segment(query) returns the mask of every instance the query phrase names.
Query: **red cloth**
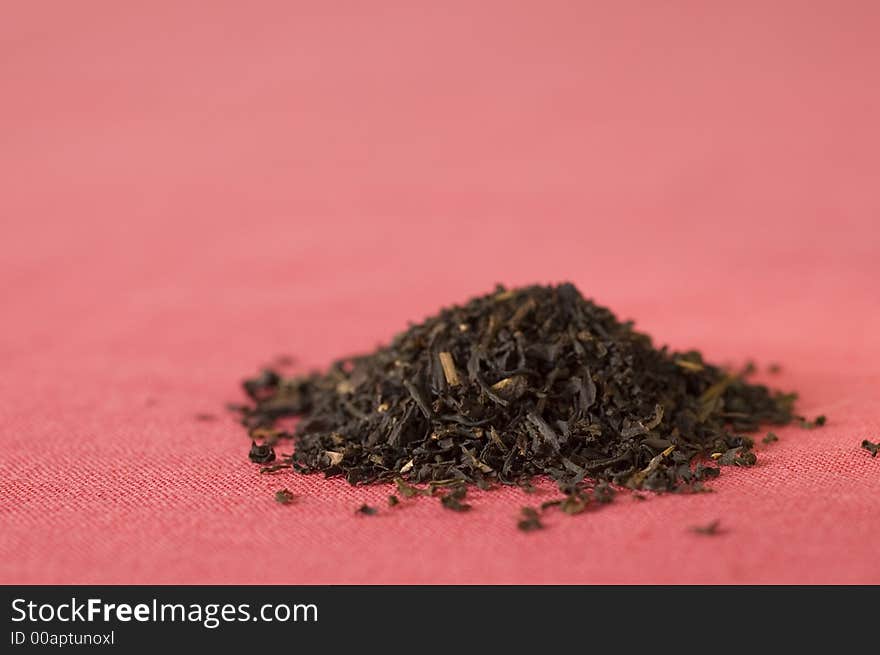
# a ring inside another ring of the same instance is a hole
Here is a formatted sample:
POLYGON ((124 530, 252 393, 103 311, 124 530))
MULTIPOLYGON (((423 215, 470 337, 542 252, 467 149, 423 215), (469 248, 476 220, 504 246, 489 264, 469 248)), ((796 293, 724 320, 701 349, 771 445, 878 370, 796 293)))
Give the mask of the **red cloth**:
POLYGON ((86 2, 8 7, 0 31, 4 101, 0 104, 3 324, 0 345, 0 583, 319 583, 880 582, 880 461, 858 447, 862 439, 880 440, 880 322, 878 205, 880 88, 876 83, 880 22, 876 3, 604 3, 494 3, 148 3, 86 2), (801 393, 801 411, 830 417, 825 429, 778 429, 779 444, 759 447, 757 468, 724 470, 713 494, 620 501, 577 518, 549 512, 543 532, 523 534, 515 526, 519 507, 555 497, 512 490, 473 494, 473 512, 454 514, 428 498, 387 510, 388 487, 357 489, 318 477, 260 475, 247 460, 248 440, 221 406, 240 397, 237 381, 276 354, 292 353, 308 368, 372 346, 441 306, 505 284, 571 280, 585 293, 675 348, 701 348, 711 361, 781 363, 782 373, 760 377, 801 393), (716 537, 696 536, 687 528, 718 518, 726 532, 716 537), (273 491, 286 486, 298 497, 291 507, 276 504, 273 491), (383 508, 375 518, 353 515, 363 501, 383 508), (199 412, 220 413, 216 423, 194 420, 199 412))

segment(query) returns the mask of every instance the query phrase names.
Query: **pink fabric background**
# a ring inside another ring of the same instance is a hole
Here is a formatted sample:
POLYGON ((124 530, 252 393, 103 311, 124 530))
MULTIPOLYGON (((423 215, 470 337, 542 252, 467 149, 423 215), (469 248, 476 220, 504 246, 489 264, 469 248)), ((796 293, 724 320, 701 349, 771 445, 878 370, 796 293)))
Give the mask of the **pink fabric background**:
POLYGON ((227 2, 119 3, 110 1, 7 5, 0 31, 0 202, 3 316, 0 346, 0 583, 307 583, 880 582, 880 462, 858 447, 863 438, 880 439, 880 312, 878 11, 876 3, 533 2, 429 3, 227 2), (543 533, 523 534, 514 529, 519 506, 552 498, 509 490, 475 495, 473 513, 453 514, 430 498, 371 518, 352 515, 361 502, 384 503, 387 488, 358 489, 313 477, 260 476, 246 459, 247 439, 221 406, 239 397, 238 380, 279 353, 294 353, 305 368, 372 346, 440 306, 506 284, 572 280, 586 293, 675 348, 699 347, 714 361, 782 363, 774 384, 801 392, 804 413, 829 415, 825 430, 783 429, 752 470, 726 470, 710 495, 621 501, 598 512, 571 518, 551 513, 543 533), (719 518, 728 531, 715 539, 696 536, 687 527, 719 518), (300 496, 294 506, 278 506, 272 493, 283 486, 300 496), (214 424, 193 420, 199 411, 222 415, 214 424))

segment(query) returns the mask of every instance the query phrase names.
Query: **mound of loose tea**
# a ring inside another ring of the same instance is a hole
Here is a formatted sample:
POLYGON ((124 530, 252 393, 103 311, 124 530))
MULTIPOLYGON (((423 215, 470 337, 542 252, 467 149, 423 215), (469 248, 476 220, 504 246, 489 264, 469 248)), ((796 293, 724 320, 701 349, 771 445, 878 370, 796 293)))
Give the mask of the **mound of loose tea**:
POLYGON ((754 465, 753 441, 742 433, 755 432, 761 424, 785 424, 792 420, 793 395, 778 393, 704 361, 699 351, 675 352, 653 346, 651 338, 584 297, 572 284, 498 290, 449 308, 396 336, 390 344, 368 355, 346 358, 333 363, 326 372, 286 379, 270 369, 243 384, 254 405, 239 408, 254 441, 250 456, 269 470, 291 467, 300 472, 342 476, 354 485, 383 481, 476 484, 484 488, 493 482, 526 485, 533 476, 548 476, 570 495, 586 483, 660 491, 698 490, 704 479, 718 475, 718 465, 754 465), (294 455, 275 460, 274 444, 287 436, 295 441, 294 455), (300 418, 292 434, 279 427, 279 419, 300 418))

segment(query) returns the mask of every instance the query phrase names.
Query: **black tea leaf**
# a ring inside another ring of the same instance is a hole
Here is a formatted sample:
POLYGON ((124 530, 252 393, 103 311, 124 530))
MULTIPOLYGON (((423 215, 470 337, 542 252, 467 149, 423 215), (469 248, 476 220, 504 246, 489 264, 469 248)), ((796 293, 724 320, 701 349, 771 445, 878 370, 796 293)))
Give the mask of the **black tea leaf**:
MULTIPOLYGON (((463 501, 468 485, 487 489, 498 483, 533 490, 531 481, 538 476, 553 479, 565 497, 558 503, 563 512, 574 515, 612 500, 614 489, 691 493, 704 490, 703 481, 718 474, 718 468, 705 465, 714 458, 720 465, 751 466, 757 462, 749 434, 768 424, 783 425, 792 422, 795 396, 745 381, 748 369, 738 374, 712 364, 696 351, 678 353, 654 345, 651 338, 586 298, 572 284, 505 289, 499 286, 494 292, 445 309, 406 330, 372 353, 339 359, 322 372, 288 377, 268 369, 243 384, 252 404, 237 408, 253 441, 249 459, 265 465, 276 459, 272 444, 292 437, 295 451, 280 460, 300 473, 342 477, 353 485, 394 482, 401 499, 440 493, 442 507, 461 512, 471 508, 463 501), (278 426, 292 418, 299 419, 292 434, 278 426)), ((805 427, 823 425, 822 415, 805 427)))

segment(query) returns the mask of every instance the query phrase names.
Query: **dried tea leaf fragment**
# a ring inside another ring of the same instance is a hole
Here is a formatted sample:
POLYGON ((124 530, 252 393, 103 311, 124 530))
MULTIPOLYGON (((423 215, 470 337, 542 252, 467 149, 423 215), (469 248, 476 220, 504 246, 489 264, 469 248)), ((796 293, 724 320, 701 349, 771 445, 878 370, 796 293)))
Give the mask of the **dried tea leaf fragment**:
POLYGON ((524 532, 530 532, 541 529, 544 527, 540 520, 539 512, 534 507, 523 507, 521 510, 521 516, 517 524, 518 529, 524 532))
POLYGON ((447 384, 452 387, 459 385, 461 382, 451 353, 445 351, 440 353, 438 355, 447 384))
POLYGON ((827 421, 827 417, 824 415, 819 415, 812 421, 805 419, 801 419, 799 424, 801 428, 808 429, 813 429, 817 427, 820 427, 825 425, 827 421))
POLYGON ((401 478, 395 478, 395 482, 400 495, 405 498, 412 498, 421 495, 431 495, 431 491, 427 489, 421 489, 409 484, 401 478))
POLYGON ((258 445, 255 441, 252 441, 252 445, 249 454, 249 459, 255 463, 265 464, 274 461, 276 456, 273 448, 266 444, 262 444, 258 445))
POLYGON ((260 468, 260 474, 274 474, 282 470, 293 468, 290 463, 279 463, 277 464, 272 464, 268 466, 264 466, 260 468))
POLYGON ((757 462, 757 456, 751 451, 742 446, 738 446, 730 449, 723 453, 718 460, 719 465, 733 465, 743 467, 749 467, 754 466, 757 462))
POLYGON ((589 504, 589 497, 579 493, 574 493, 565 498, 560 505, 561 510, 566 514, 571 515, 579 514, 585 511, 589 504))
POLYGON ((766 436, 761 440, 765 444, 770 444, 778 441, 779 439, 777 435, 773 432, 768 432, 766 436))
POLYGON ((448 509, 459 512, 465 512, 471 510, 471 505, 461 502, 465 497, 468 489, 463 485, 458 485, 440 498, 442 506, 448 509))
POLYGON ((721 525, 720 520, 715 519, 707 524, 690 527, 690 531, 696 534, 711 536, 715 536, 721 534, 723 531, 720 526, 721 525))

